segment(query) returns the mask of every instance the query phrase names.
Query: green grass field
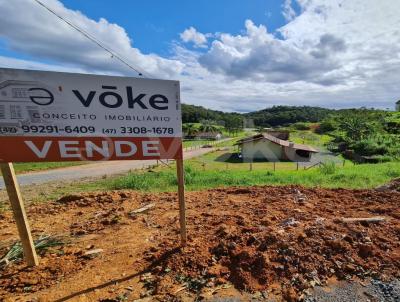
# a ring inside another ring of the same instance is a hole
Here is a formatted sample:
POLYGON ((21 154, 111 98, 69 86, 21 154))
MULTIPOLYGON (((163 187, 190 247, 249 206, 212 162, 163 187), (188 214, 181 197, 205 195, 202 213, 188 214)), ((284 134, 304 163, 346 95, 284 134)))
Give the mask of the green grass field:
MULTIPOLYGON (((271 171, 271 169, 256 169, 252 171, 248 169, 229 169, 228 171, 208 170, 202 171, 188 162, 185 166, 186 186, 188 190, 197 190, 220 187, 229 186, 272 185, 301 185, 309 187, 340 188, 349 188, 356 189, 373 188, 388 182, 394 178, 400 177, 400 163, 393 163, 359 165, 355 166, 336 167, 333 172, 318 168, 297 171, 291 170, 285 170, 271 171)), ((138 173, 132 173, 107 182, 106 187, 109 189, 131 189, 143 191, 172 191, 176 190, 176 181, 175 168, 162 169, 161 171, 138 173)))
POLYGON ((301 131, 302 130, 298 130, 294 131, 291 131, 289 140, 294 142, 296 143, 309 145, 320 148, 325 148, 328 143, 333 139, 331 136, 324 134, 325 135, 320 135, 313 132, 309 130, 301 131))
MULTIPOLYGON (((274 164, 269 162, 256 162, 252 164, 232 161, 226 161, 228 155, 237 150, 233 145, 237 139, 221 143, 219 150, 185 161, 185 180, 187 190, 198 190, 221 187, 234 186, 269 185, 300 185, 308 187, 338 188, 361 189, 373 188, 389 182, 393 179, 400 177, 400 162, 392 162, 376 164, 368 164, 356 165, 346 160, 345 165, 339 160, 337 164, 329 163, 325 166, 312 168, 305 170, 302 165, 297 170, 297 164, 292 162, 277 162, 274 169, 274 164)), ((41 201, 54 200, 66 194, 90 191, 121 189, 129 189, 150 192, 176 191, 177 184, 175 167, 172 163, 170 167, 161 166, 143 171, 134 171, 126 175, 113 177, 89 182, 77 182, 52 189, 32 200, 41 201)), ((82 164, 82 162, 64 163, 16 164, 16 171, 45 169, 61 167, 73 164, 82 164)))
MULTIPOLYGON (((228 164, 212 161, 212 158, 216 159, 220 152, 215 152, 199 158, 185 161, 185 175, 186 189, 190 191, 232 186, 273 185, 300 185, 308 187, 337 188, 362 189, 374 188, 378 186, 389 182, 393 179, 400 177, 400 162, 391 162, 387 163, 354 165, 348 161, 345 166, 339 165, 319 168, 317 167, 306 170, 301 169, 297 171, 294 163, 277 163, 275 172, 272 163, 253 163, 251 172, 248 163, 228 164), (208 161, 204 167, 202 163, 208 161)), ((140 171, 135 171, 126 175, 93 181, 69 183, 51 188, 38 188, 39 193, 29 198, 30 202, 44 202, 57 199, 64 195, 92 191, 100 191, 120 189, 129 189, 147 192, 173 192, 177 190, 176 170, 174 164, 169 167, 161 167, 140 171)), ((0 212, 5 205, 0 202, 0 212)))

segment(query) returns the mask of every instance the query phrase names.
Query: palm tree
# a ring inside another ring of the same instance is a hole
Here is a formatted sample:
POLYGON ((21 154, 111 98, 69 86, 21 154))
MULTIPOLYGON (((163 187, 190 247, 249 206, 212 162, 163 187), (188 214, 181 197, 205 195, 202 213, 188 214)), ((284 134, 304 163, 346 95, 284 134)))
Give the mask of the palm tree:
POLYGON ((182 125, 183 131, 185 135, 185 136, 192 137, 196 136, 198 130, 195 125, 196 124, 191 123, 187 123, 182 125))
POLYGON ((214 125, 213 125, 209 122, 204 122, 200 125, 199 130, 202 132, 208 133, 212 133, 217 132, 218 128, 214 125))

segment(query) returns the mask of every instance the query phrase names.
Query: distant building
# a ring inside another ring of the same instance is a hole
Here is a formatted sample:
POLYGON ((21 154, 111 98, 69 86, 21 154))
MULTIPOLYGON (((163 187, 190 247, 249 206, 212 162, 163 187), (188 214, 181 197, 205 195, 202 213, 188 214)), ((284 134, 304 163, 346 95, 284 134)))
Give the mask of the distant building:
POLYGON ((298 144, 284 140, 282 140, 269 134, 263 133, 239 140, 236 144, 241 150, 241 154, 244 161, 261 160, 278 161, 310 162, 313 153, 318 153, 318 150, 308 145, 298 144))
POLYGON ((396 103, 396 111, 400 111, 400 101, 399 99, 396 103))

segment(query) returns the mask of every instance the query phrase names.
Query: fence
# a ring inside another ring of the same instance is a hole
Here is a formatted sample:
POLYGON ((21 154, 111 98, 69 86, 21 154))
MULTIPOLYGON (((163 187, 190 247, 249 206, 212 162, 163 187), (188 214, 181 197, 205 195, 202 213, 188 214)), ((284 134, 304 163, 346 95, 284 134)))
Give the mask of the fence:
POLYGON ((234 138, 226 138, 228 139, 216 140, 185 140, 183 143, 183 150, 186 151, 191 151, 207 147, 215 147, 224 145, 224 143, 225 143, 232 140, 234 138))
MULTIPOLYGON (((191 151, 209 147, 210 151, 206 152, 202 155, 200 157, 189 159, 185 162, 193 168, 200 171, 214 170, 215 171, 229 171, 233 170, 252 171, 262 170, 267 171, 295 171, 316 169, 328 163, 334 163, 335 167, 344 167, 347 161, 337 158, 333 162, 332 157, 322 158, 318 158, 312 162, 302 162, 280 161, 274 162, 262 161, 244 162, 239 158, 237 158, 233 162, 230 156, 235 154, 233 148, 230 144, 230 139, 225 140, 201 142, 201 143, 184 148, 184 151, 191 151)), ((143 164, 143 169, 153 169, 163 167, 169 167, 175 163, 171 160, 165 160, 163 161, 158 161, 144 165, 143 164)))

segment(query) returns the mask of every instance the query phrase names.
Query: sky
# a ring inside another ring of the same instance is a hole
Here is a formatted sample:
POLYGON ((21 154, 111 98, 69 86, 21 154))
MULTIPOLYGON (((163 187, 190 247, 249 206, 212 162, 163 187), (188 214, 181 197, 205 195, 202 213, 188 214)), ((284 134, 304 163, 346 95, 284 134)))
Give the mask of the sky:
MULTIPOLYGON (((177 80, 181 81, 181 102, 224 111, 248 112, 276 105, 307 105, 334 108, 365 107, 388 108, 393 109, 395 101, 400 99, 400 0, 394 0, 217 0, 188 1, 180 0, 113 1, 101 0, 38 0, 78 28, 88 33, 103 45, 113 51, 146 77, 177 80)), ((139 76, 137 71, 132 70, 51 13, 34 0, 0 0, 0 67, 46 70, 131 76, 139 76)))

